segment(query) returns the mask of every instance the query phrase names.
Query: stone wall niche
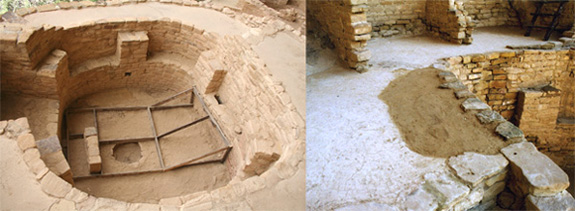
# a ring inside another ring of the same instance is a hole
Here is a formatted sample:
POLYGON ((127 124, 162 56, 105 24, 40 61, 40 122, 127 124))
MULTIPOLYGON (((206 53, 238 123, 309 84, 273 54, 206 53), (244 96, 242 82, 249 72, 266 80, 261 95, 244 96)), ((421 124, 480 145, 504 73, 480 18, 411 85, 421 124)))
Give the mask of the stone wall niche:
POLYGON ((525 135, 529 138, 530 136, 535 138, 535 140, 540 145, 556 145, 560 143, 552 143, 559 137, 554 137, 556 124, 560 107, 559 104, 561 96, 561 91, 551 86, 547 85, 546 86, 523 89, 518 94, 517 116, 517 120, 519 128, 524 131, 525 135))

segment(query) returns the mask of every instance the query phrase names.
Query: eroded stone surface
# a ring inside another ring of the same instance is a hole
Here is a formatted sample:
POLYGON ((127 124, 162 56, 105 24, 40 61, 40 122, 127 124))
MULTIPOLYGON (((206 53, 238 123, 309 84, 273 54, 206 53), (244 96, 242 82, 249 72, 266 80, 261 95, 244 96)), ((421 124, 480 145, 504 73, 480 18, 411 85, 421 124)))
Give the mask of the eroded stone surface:
POLYGON ((462 82, 458 81, 454 82, 452 82, 444 83, 439 86, 439 88, 449 89, 458 90, 467 90, 467 86, 465 86, 462 82))
POLYGON ((29 133, 25 133, 27 134, 20 135, 17 140, 18 145, 22 151, 24 151, 28 149, 36 147, 35 139, 33 135, 29 133))
POLYGON ((74 202, 62 199, 62 200, 59 201, 51 206, 49 210, 52 211, 65 211, 76 210, 76 207, 74 202))
POLYGON ((71 188, 73 189, 65 196, 65 199, 73 201, 77 203, 83 202, 84 201, 88 199, 88 194, 82 191, 75 188, 71 188))
POLYGON ((489 110, 490 108, 490 107, 479 99, 477 98, 467 98, 462 104, 462 106, 465 111, 476 110, 489 110))
POLYGON ((390 205, 373 202, 368 202, 366 203, 365 203, 350 205, 335 209, 335 211, 346 211, 365 210, 384 210, 395 211, 399 211, 399 209, 393 206, 390 206, 390 205))
POLYGON ((86 127, 84 130, 84 138, 87 138, 88 137, 97 135, 97 131, 95 127, 86 127))
POLYGON ((442 83, 449 82, 453 82, 457 81, 457 79, 454 73, 447 71, 441 71, 438 75, 441 80, 442 83))
POLYGON ((42 155, 57 152, 62 150, 60 143, 60 142, 57 136, 51 136, 51 137, 44 139, 36 141, 37 148, 39 149, 42 155))
POLYGON ((491 110, 485 110, 476 114, 476 116, 480 121, 481 123, 486 124, 493 122, 502 122, 506 121, 498 112, 491 110))
POLYGON ((455 204, 451 210, 467 210, 476 206, 482 201, 484 193, 484 191, 483 187, 478 187, 471 190, 471 191, 468 195, 463 198, 459 203, 455 204))
POLYGON ((523 132, 517 127, 511 123, 506 121, 506 122, 501 123, 497 126, 496 131, 496 132, 502 136, 507 140, 514 140, 523 138, 524 136, 523 132))
POLYGON ((540 196, 528 195, 526 203, 526 208, 529 210, 556 210, 575 211, 575 199, 567 191, 563 191, 553 196, 540 196))
POLYGON ((536 196, 550 196, 565 190, 569 185, 568 175, 548 157, 538 151, 532 143, 528 142, 522 142, 520 143, 512 144, 500 150, 512 164, 512 173, 517 177, 524 177, 519 181, 526 181, 530 184, 519 184, 528 186, 529 193, 530 193, 536 196))
POLYGON ((456 90, 455 95, 457 99, 466 98, 470 98, 475 97, 475 94, 474 94, 468 90, 460 90, 462 91, 457 91, 456 90))
POLYGON ((443 174, 439 175, 433 173, 429 173, 424 176, 425 183, 424 184, 425 190, 434 195, 438 201, 441 208, 447 208, 452 206, 460 201, 469 194, 470 190, 468 187, 463 184, 458 182, 453 178, 448 175, 443 174))
POLYGON ((419 211, 420 210, 428 210, 432 211, 437 209, 438 206, 436 200, 435 202, 434 196, 426 191, 422 188, 419 188, 408 196, 407 197, 405 202, 404 203, 404 209, 407 210, 419 211))
POLYGON ((454 156, 449 158, 448 163, 451 168, 455 170, 457 176, 461 179, 469 184, 473 187, 476 186, 489 177, 493 176, 504 169, 508 164, 508 162, 503 155, 499 154, 495 155, 483 155, 478 153, 470 152, 466 152, 462 155, 454 156))
POLYGON ((72 186, 68 183, 53 173, 49 172, 42 178, 41 183, 41 187, 43 191, 52 196, 58 197, 61 198, 65 197, 72 188, 72 186))

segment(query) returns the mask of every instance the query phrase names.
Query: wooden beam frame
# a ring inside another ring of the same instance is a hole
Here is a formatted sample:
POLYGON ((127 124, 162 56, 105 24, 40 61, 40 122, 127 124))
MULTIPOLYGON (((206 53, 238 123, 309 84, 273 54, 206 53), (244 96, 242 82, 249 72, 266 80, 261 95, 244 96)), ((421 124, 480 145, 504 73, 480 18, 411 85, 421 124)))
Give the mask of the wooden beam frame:
MULTIPOLYGON (((77 176, 73 179, 80 179, 98 177, 108 177, 159 172, 163 172, 187 166, 216 162, 224 163, 228 156, 232 148, 230 143, 223 132, 220 126, 210 112, 202 98, 199 94, 195 86, 191 88, 183 91, 150 106, 113 107, 85 108, 74 108, 66 110, 66 120, 68 125, 70 113, 85 112, 92 111, 94 116, 94 123, 100 144, 105 144, 129 142, 149 141, 154 140, 161 168, 142 171, 135 171, 115 173, 109 173, 93 174, 85 176, 77 176), (166 167, 163 158, 159 142, 161 137, 162 138, 208 119, 211 121, 220 135, 222 141, 225 145, 225 147, 213 151, 172 166, 166 167), (143 110, 146 110, 150 121, 150 125, 153 135, 152 137, 145 137, 102 140, 99 139, 98 112, 118 111, 143 110), (154 110, 161 110, 188 107, 193 107, 194 98, 197 97, 207 115, 191 122, 169 131, 159 135, 158 136, 152 112, 154 110), (161 105, 170 101, 179 96, 191 92, 190 100, 190 104, 162 106, 161 105), (211 160, 196 162, 208 157, 223 152, 221 158, 211 160)), ((70 130, 66 128, 68 143, 71 136, 81 136, 81 134, 69 134, 70 130)))

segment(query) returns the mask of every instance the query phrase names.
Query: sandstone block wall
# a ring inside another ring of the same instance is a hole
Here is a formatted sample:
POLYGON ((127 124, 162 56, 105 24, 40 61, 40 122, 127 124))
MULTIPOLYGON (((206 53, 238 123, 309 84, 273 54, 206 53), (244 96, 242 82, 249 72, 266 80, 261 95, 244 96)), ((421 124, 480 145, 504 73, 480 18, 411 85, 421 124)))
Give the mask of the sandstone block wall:
POLYGON ((540 151, 548 154, 561 166, 573 166, 573 153, 575 149, 573 119, 574 113, 573 92, 574 51, 570 50, 545 51, 541 50, 526 50, 514 52, 496 52, 484 54, 468 55, 449 58, 450 70, 467 86, 469 90, 505 118, 515 122, 523 129, 528 140, 534 142, 540 151), (533 92, 533 89, 540 89, 548 85, 559 90, 549 89, 547 91, 533 92))
MULTIPOLYGON (((520 16, 524 26, 531 24, 531 20, 533 16, 531 13, 534 13, 536 9, 535 5, 535 1, 525 0, 517 0, 513 1, 513 5, 517 10, 520 16)), ((569 1, 565 5, 562 14, 559 19, 557 28, 560 29, 567 30, 571 28, 573 24, 575 12, 575 2, 569 1)), ((542 9, 542 13, 554 13, 557 7, 558 3, 552 4, 546 4, 542 9)), ((546 26, 550 24, 553 18, 554 17, 539 17, 536 24, 539 25, 544 25, 546 26)))
MULTIPOLYGON (((131 87, 180 91, 195 85, 204 93, 209 82, 216 77, 220 87, 211 94, 202 94, 210 110, 222 127, 224 133, 234 147, 226 162, 231 175, 242 180, 213 191, 205 191, 164 201, 179 201, 172 207, 188 209, 208 208, 219 209, 243 203, 257 191, 274 188, 279 181, 291 180, 305 170, 305 123, 292 103, 281 82, 273 80, 264 64, 253 51, 244 38, 237 36, 222 36, 191 26, 183 24, 179 20, 140 18, 116 18, 84 23, 66 28, 53 29, 49 26, 31 29, 33 36, 24 36, 25 29, 16 26, 14 30, 2 30, 2 45, 7 47, 1 49, 2 81, 3 91, 19 92, 23 90, 41 97, 49 96, 60 100, 60 117, 71 101, 84 95, 112 88, 131 87), (42 72, 53 73, 44 83, 20 83, 18 79, 36 78, 42 72), (224 77, 208 64, 210 60, 218 60, 227 72, 224 77), (27 45, 44 50, 38 51, 40 56, 31 57, 27 45), (31 64, 36 63, 54 68, 40 71, 31 64), (43 42, 53 42, 48 47, 35 45, 43 42), (214 97, 217 93, 224 104, 219 104, 214 97), (54 62, 46 63, 50 57, 55 57, 54 62), (38 40, 27 41, 31 37, 38 40)), ((51 186, 46 188, 47 193, 60 187, 54 178, 50 177, 51 186)), ((107 200, 125 207, 132 205, 113 200, 92 197, 92 201, 107 200)), ((123 3, 106 2, 105 6, 118 6, 123 3)), ((167 2, 182 5, 192 1, 167 2)), ((303 182, 300 187, 292 187, 300 191, 305 187, 303 182)), ((97 205, 80 203, 89 208, 97 205)), ((200 4, 211 9, 210 4, 200 4)), ((65 195, 68 191, 63 191, 58 195, 65 195)))
POLYGON ((424 24, 426 0, 414 0, 410 1, 400 0, 389 0, 385 1, 379 0, 368 0, 367 5, 368 9, 366 13, 368 22, 372 25, 373 30, 372 37, 388 37, 396 35, 417 35, 422 34, 425 30, 425 24, 424 24))
POLYGON ((366 10, 367 12, 367 0, 345 0, 331 1, 313 0, 308 2, 308 14, 307 18, 313 18, 318 22, 322 30, 328 33, 330 41, 335 45, 335 50, 338 55, 348 66, 361 72, 365 70, 367 63, 371 56, 370 52, 365 47, 367 42, 371 37, 371 26, 367 21, 366 10))
MULTIPOLYGON (((435 195, 438 202, 437 206, 428 208, 433 209, 439 208, 443 210, 488 210, 494 207, 497 199, 497 205, 502 208, 516 210, 528 208, 542 210, 564 210, 575 209, 574 198, 564 190, 569 186, 569 180, 567 174, 547 156, 542 153, 530 142, 526 141, 523 131, 501 117, 486 104, 475 98, 473 94, 463 96, 456 94, 462 92, 468 92, 460 80, 456 78, 454 73, 445 70, 438 75, 443 84, 438 88, 448 88, 453 90, 456 98, 467 98, 462 104, 464 112, 473 112, 481 123, 487 125, 497 125, 494 132, 503 137, 505 141, 512 143, 500 150, 501 154, 491 155, 484 155, 466 152, 462 155, 450 157, 448 162, 451 172, 440 176, 432 175, 425 175, 427 190, 431 195, 435 195), (475 101, 476 103, 465 105, 469 101, 475 101), (451 174, 456 175, 456 180, 451 174)), ((420 205, 429 203, 431 201, 413 193, 413 199, 407 201, 418 201, 420 205)))
MULTIPOLYGON (((191 75, 199 80, 195 81, 201 93, 205 93, 209 86, 213 75, 220 69, 228 70, 217 91, 203 95, 207 105, 212 108, 211 112, 221 120, 222 128, 234 146, 242 150, 232 150, 226 162, 238 162, 244 164, 231 166, 230 171, 237 171, 244 176, 259 175, 272 166, 285 159, 284 152, 289 149, 293 142, 303 142, 305 134, 304 121, 295 110, 287 94, 279 82, 273 80, 265 75, 266 70, 263 64, 243 41, 240 37, 226 36, 215 46, 210 50, 202 53, 191 75), (213 60, 219 60, 222 68, 213 68, 211 64, 213 60), (217 102, 215 95, 219 95, 222 105, 217 102)), ((295 169, 296 161, 289 161, 288 174, 293 174, 295 169)))
POLYGON ((514 26, 519 24, 516 13, 511 7, 508 0, 467 0, 463 2, 463 8, 468 14, 476 24, 476 27, 497 26, 510 25, 514 26))
POLYGON ((439 37, 450 42, 461 44, 463 43, 468 44, 472 43, 471 35, 475 25, 467 14, 463 7, 463 1, 461 0, 454 1, 442 0, 435 1, 431 0, 426 2, 426 13, 425 24, 427 25, 428 31, 435 36, 439 37))

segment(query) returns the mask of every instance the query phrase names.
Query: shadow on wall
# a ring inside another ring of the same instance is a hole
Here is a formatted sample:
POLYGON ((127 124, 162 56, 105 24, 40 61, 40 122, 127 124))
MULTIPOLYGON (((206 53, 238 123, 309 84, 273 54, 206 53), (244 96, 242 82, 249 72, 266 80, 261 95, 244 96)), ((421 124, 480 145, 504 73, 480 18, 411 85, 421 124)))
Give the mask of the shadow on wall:
POLYGON ((392 119, 399 129, 406 144, 413 151, 425 156, 440 157, 445 158, 471 151, 486 154, 497 154, 499 150, 512 142, 506 142, 493 132, 496 125, 482 125, 477 119, 474 112, 464 112, 460 107, 462 99, 458 100, 450 89, 439 89, 440 82, 437 76, 439 70, 435 69, 412 70, 413 71, 392 81, 378 97, 389 106, 389 113, 392 119))

